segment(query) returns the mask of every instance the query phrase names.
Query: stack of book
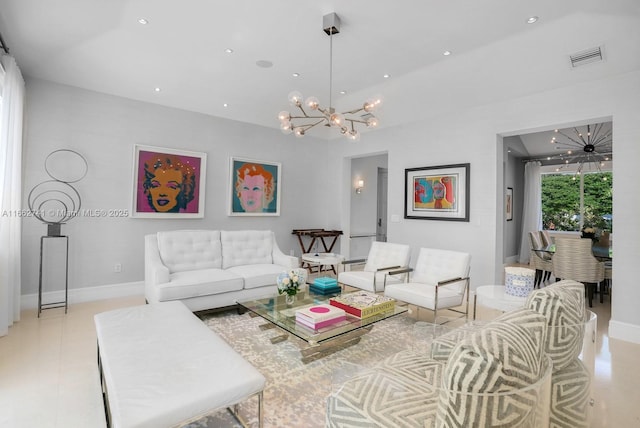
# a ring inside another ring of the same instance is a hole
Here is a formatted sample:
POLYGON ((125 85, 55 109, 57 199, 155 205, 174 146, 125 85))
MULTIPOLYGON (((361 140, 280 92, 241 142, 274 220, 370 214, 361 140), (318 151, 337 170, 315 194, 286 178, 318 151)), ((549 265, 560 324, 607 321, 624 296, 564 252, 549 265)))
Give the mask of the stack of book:
POLYGON ((384 312, 391 311, 395 308, 395 299, 373 293, 362 291, 347 293, 331 298, 329 302, 331 305, 342 309, 348 313, 359 318, 367 318, 384 312))
POLYGON ((319 304, 308 307, 299 309, 295 312, 296 322, 304 326, 315 330, 333 325, 342 321, 346 320, 346 314, 344 310, 327 304, 319 304))
POLYGON ((324 295, 333 294, 339 294, 341 291, 341 289, 337 282, 336 278, 326 277, 320 277, 315 279, 313 283, 309 285, 309 289, 312 293, 324 295))

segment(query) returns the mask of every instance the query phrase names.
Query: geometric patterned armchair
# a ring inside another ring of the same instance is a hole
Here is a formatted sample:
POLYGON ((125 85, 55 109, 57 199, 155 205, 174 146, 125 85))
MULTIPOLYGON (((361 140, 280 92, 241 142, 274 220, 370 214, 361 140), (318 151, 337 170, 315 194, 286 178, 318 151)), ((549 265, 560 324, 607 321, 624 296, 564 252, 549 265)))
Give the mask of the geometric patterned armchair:
POLYGON ((593 256, 592 249, 592 240, 587 238, 556 238, 556 249, 552 259, 553 271, 556 280, 563 279, 569 279, 583 283, 587 289, 588 301, 591 308, 596 285, 604 282, 605 272, 604 262, 600 262, 593 256))

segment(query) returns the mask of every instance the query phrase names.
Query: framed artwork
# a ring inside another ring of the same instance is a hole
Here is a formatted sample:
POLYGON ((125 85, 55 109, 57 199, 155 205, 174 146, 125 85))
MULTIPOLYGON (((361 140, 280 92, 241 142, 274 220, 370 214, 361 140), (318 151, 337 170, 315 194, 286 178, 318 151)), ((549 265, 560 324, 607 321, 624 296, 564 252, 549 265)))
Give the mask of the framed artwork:
POLYGON ((509 187, 508 187, 506 192, 505 199, 505 211, 506 221, 512 221, 513 219, 513 188, 509 187))
POLYGON ((280 216, 280 194, 281 172, 282 168, 280 163, 240 158, 230 157, 230 165, 228 215, 233 216, 280 216))
POLYGON ((194 152, 172 149, 139 145, 134 145, 132 217, 145 218, 174 218, 179 219, 204 217, 205 195, 206 153, 194 152))
POLYGON ((412 219, 458 221, 469 222, 469 205, 470 195, 469 191, 470 181, 470 163, 461 164, 425 167, 405 169, 405 218, 412 219))

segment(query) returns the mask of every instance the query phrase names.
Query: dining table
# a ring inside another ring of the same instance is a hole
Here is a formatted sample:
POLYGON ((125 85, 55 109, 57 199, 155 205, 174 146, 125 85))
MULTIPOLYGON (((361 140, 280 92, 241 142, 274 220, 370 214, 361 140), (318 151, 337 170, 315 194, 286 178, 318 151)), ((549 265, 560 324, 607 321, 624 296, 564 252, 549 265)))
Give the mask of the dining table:
MULTIPOLYGON (((592 245, 592 252, 594 256, 602 261, 609 261, 613 259, 613 251, 612 246, 603 246, 597 245, 597 242, 594 242, 594 245, 592 245)), ((533 251, 539 251, 547 253, 554 254, 555 252, 555 244, 551 244, 547 246, 533 251)))

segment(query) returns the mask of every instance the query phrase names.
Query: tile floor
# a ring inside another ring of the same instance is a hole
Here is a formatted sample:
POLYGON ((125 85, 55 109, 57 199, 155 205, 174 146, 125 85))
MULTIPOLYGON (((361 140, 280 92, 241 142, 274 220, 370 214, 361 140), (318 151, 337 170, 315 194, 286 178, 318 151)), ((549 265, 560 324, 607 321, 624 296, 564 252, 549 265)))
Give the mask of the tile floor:
MULTIPOLYGON (((99 301, 71 305, 67 315, 60 309, 47 310, 39 320, 34 309, 25 311, 21 314, 22 319, 10 329, 10 335, 0 338, 0 428, 96 428, 105 426, 103 406, 96 361, 96 341, 93 320, 93 314, 112 309, 144 303, 143 296, 99 301)), ((640 427, 640 345, 607 338, 607 327, 610 316, 609 302, 604 303, 594 302, 593 310, 598 314, 598 329, 595 388, 596 392, 595 416, 593 427, 640 427)))

